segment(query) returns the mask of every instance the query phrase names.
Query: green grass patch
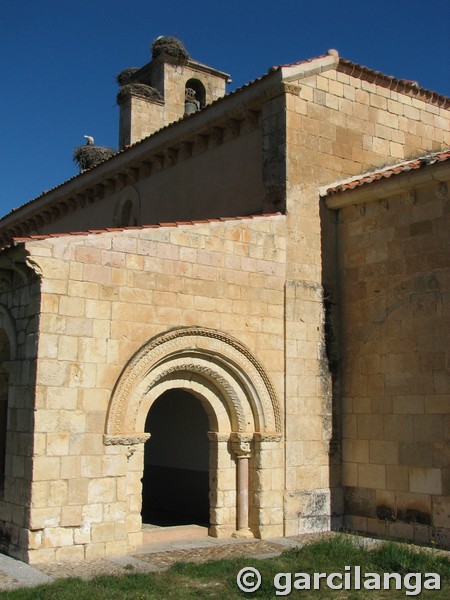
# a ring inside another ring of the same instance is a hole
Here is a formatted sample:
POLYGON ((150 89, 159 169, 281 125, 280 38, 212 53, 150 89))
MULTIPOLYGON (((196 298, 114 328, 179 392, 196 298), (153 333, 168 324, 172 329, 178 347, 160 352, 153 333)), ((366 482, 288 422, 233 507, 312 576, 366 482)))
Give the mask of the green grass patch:
MULTIPOLYGON (((240 558, 202 563, 177 563, 167 571, 153 574, 138 574, 124 568, 124 575, 119 577, 101 576, 88 581, 77 579, 60 580, 52 584, 0 593, 0 598, 7 600, 87 600, 158 599, 177 600, 211 598, 230 600, 242 598, 277 598, 274 580, 277 573, 289 573, 292 590, 288 597, 315 598, 334 598, 356 600, 367 598, 379 599, 416 597, 414 594, 405 594, 409 587, 410 592, 417 591, 417 580, 409 580, 406 587, 403 578, 407 573, 422 573, 422 586, 425 579, 424 573, 438 573, 441 578, 441 590, 424 590, 420 596, 441 600, 450 598, 450 560, 435 551, 428 551, 411 546, 387 543, 371 550, 359 547, 353 543, 350 536, 337 536, 313 543, 302 548, 290 550, 275 558, 262 560, 247 558, 240 558), (313 584, 312 573, 353 573, 356 567, 360 567, 363 579, 365 573, 399 573, 402 577, 403 589, 380 590, 354 589, 330 590, 322 578, 319 590, 294 589, 295 573, 305 573, 310 575, 313 584), (251 566, 259 570, 262 580, 261 588, 252 594, 240 591, 236 583, 236 575, 245 566, 251 566)), ((278 579, 278 591, 289 588, 289 576, 278 579)))

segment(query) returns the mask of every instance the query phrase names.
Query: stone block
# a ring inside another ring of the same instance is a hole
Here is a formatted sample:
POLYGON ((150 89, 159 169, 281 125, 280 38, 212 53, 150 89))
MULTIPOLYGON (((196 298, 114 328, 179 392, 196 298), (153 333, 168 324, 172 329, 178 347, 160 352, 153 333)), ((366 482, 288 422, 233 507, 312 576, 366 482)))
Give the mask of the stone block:
POLYGON ((107 542, 105 545, 105 556, 122 556, 126 554, 128 550, 128 546, 126 540, 114 540, 116 541, 107 542))
POLYGON ((70 547, 62 547, 57 549, 55 556, 57 562, 74 561, 76 562, 83 561, 85 557, 85 550, 83 545, 75 545, 70 547))
POLYGON ((386 488, 389 490, 401 491, 404 492, 409 490, 409 471, 408 467, 404 466, 390 465, 386 465, 386 488))
POLYGON ((90 524, 95 523, 99 523, 103 521, 103 503, 98 503, 94 504, 90 503, 82 507, 82 518, 84 523, 90 524))
POLYGON ((72 479, 68 481, 68 505, 83 505, 88 503, 88 485, 90 480, 86 478, 81 478, 77 479, 72 479))
POLYGON ((370 463, 375 464, 394 465, 398 464, 399 444, 395 441, 385 441, 371 440, 369 445, 370 463))
POLYGON ((104 558, 105 556, 105 543, 101 542, 102 543, 90 543, 85 546, 85 560, 92 561, 104 558))
POLYGON ((97 478, 89 480, 88 485, 88 503, 96 503, 100 502, 104 503, 109 502, 114 502, 116 499, 116 490, 115 479, 111 477, 106 478, 97 478))
POLYGON ((50 528, 44 528, 43 533, 42 542, 43 548, 57 548, 63 546, 73 546, 73 531, 71 528, 57 527, 52 527, 50 528))
POLYGON ((81 523, 82 517, 82 511, 81 506, 62 506, 61 511, 61 526, 66 527, 79 527, 81 523))
POLYGON ((366 465, 358 464, 358 485, 366 488, 385 489, 386 485, 386 465, 372 464, 366 465))
POLYGON ((35 530, 52 527, 56 527, 60 524, 61 508, 59 507, 47 507, 45 508, 35 508, 31 509, 30 514, 30 529, 35 530))
POLYGON ((92 542, 95 544, 102 542, 114 541, 115 535, 114 523, 107 522, 105 523, 93 523, 91 529, 92 542))
POLYGON ((441 482, 441 469, 413 467, 410 470, 410 488, 412 492, 437 495, 441 494, 442 489, 441 482))
POLYGON ((64 456, 68 454, 69 449, 69 445, 70 435, 67 433, 47 433, 47 456, 64 456))
POLYGON ((35 481, 52 480, 60 477, 60 472, 61 460, 59 457, 39 456, 34 457, 33 470, 33 478, 35 481))
POLYGON ((88 478, 100 478, 102 475, 102 456, 81 456, 81 476, 88 478))

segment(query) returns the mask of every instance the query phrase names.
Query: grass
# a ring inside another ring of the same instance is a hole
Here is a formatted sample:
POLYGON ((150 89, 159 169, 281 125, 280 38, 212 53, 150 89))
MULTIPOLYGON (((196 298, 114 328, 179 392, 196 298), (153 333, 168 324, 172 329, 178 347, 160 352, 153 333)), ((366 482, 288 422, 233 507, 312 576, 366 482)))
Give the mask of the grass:
MULTIPOLYGON (((134 574, 129 570, 124 569, 124 575, 119 577, 101 576, 88 581, 77 579, 66 579, 47 585, 0 593, 1 600, 87 600, 158 599, 177 600, 211 598, 230 600, 242 598, 277 598, 274 578, 277 573, 292 573, 292 591, 289 597, 326 599, 333 598, 356 600, 366 598, 381 599, 410 597, 404 593, 408 589, 379 591, 371 590, 329 590, 323 579, 319 590, 294 590, 295 573, 345 573, 345 567, 361 566, 361 573, 398 572, 403 576, 410 572, 419 573, 439 573, 441 578, 441 590, 423 591, 420 597, 428 597, 439 600, 450 597, 450 560, 433 551, 426 551, 403 545, 387 543, 373 550, 356 547, 348 536, 337 536, 330 539, 319 541, 298 549, 289 550, 276 558, 262 560, 248 558, 214 561, 201 564, 187 563, 178 563, 165 572, 150 574, 134 574), (237 573, 245 566, 253 566, 261 572, 262 584, 258 592, 246 593, 239 590, 236 583, 237 573)), ((280 581, 280 590, 287 581, 283 577, 280 581)))

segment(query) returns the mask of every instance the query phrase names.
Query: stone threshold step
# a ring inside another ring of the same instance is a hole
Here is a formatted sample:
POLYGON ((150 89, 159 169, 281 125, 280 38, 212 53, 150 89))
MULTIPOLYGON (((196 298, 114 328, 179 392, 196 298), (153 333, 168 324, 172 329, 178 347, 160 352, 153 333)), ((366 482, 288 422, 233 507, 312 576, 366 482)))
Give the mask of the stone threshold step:
POLYGON ((165 542, 196 539, 208 537, 208 527, 197 525, 179 525, 179 526, 143 528, 143 545, 144 545, 156 542, 165 542))

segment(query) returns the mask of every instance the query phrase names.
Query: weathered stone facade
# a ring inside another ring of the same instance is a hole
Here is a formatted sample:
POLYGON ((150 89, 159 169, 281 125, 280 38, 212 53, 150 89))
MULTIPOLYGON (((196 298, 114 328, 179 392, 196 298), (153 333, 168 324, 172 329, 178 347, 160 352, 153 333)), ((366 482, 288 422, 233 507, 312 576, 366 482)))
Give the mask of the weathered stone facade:
MULTIPOLYGON (((400 190, 388 197, 373 198, 363 204, 342 206, 338 229, 340 298, 343 347, 342 394, 343 482, 345 499, 345 522, 348 528, 424 542, 449 543, 449 495, 448 472, 450 391, 448 341, 450 331, 449 308, 449 209, 447 184, 434 181, 424 188, 400 190)), ((434 173, 438 180, 439 166, 434 173)))
POLYGON ((4 491, 0 506, 2 546, 6 552, 30 562, 101 557, 121 553, 142 543, 142 526, 152 482, 184 477, 205 488, 210 535, 271 537, 342 527, 448 545, 450 536, 448 340, 449 234, 449 99, 349 62, 331 53, 302 63, 275 68, 246 87, 222 98, 225 75, 205 66, 164 56, 141 70, 155 86, 155 72, 166 76, 157 109, 139 98, 121 104, 121 140, 132 147, 4 217, 0 222, 2 244, 0 314, 0 408, 8 406, 4 455, 4 491), (184 114, 184 88, 197 75, 209 98, 200 112, 166 126, 184 114), (188 423, 203 439, 202 446, 192 438, 176 463, 171 447, 181 445, 188 423), (153 124, 155 109, 162 121, 150 131, 135 111, 135 100, 153 124), (165 445, 153 426, 167 424, 165 445), (188 398, 198 405, 207 425, 188 406, 188 398), (169 406, 186 407, 181 423, 169 406))

